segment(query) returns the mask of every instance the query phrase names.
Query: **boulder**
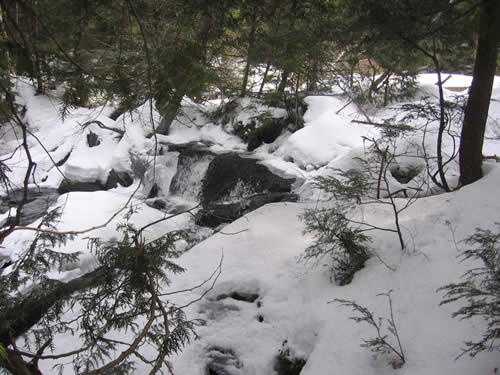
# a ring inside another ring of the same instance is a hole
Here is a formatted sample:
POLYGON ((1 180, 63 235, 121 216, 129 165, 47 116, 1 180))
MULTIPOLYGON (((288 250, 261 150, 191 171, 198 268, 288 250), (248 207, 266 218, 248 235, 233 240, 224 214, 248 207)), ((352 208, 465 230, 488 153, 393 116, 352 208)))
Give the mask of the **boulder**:
POLYGON ((107 182, 106 183, 104 187, 105 191, 110 189, 115 188, 119 185, 126 187, 130 186, 133 182, 133 178, 126 172, 118 172, 114 170, 111 170, 108 176, 107 182))
POLYGON ((79 191, 80 192, 89 192, 103 190, 108 190, 116 187, 119 185, 126 187, 130 186, 133 182, 133 178, 126 172, 118 172, 114 170, 111 170, 108 176, 106 183, 104 184, 97 180, 92 182, 85 181, 63 180, 56 191, 60 194, 79 191))
POLYGON ((254 159, 243 158, 233 153, 216 156, 209 165, 201 188, 200 197, 202 208, 197 214, 196 221, 198 225, 215 227, 223 223, 229 223, 249 212, 269 203, 288 201, 297 201, 298 195, 291 193, 292 185, 296 179, 288 179, 278 176, 254 159))
MULTIPOLYGON (((53 205, 56 202, 59 195, 55 189, 49 188, 29 188, 27 198, 23 207, 20 221, 20 225, 27 225, 32 223, 46 214, 49 207, 53 205)), ((0 202, 0 213, 5 213, 10 208, 17 207, 22 199, 23 192, 22 188, 11 192, 8 196, 1 199, 0 202)), ((9 220, 6 221, 8 222, 0 223, 0 226, 9 225, 9 220)))
POLYGON ((258 194, 242 197, 240 202, 203 205, 201 210, 196 215, 196 224, 209 227, 214 228, 222 224, 230 223, 250 212, 268 203, 283 202, 296 202, 299 198, 297 194, 291 193, 262 193, 258 194))

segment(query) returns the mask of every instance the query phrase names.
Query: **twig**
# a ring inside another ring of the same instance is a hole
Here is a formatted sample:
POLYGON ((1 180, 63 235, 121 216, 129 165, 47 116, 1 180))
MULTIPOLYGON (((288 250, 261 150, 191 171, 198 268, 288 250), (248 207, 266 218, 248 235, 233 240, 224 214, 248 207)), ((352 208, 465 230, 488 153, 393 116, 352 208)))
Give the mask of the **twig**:
POLYGON ((91 120, 79 125, 83 127, 86 127, 90 125, 95 124, 101 128, 103 129, 112 131, 117 133, 122 136, 126 133, 122 130, 114 127, 109 127, 103 124, 101 121, 97 120, 91 120))

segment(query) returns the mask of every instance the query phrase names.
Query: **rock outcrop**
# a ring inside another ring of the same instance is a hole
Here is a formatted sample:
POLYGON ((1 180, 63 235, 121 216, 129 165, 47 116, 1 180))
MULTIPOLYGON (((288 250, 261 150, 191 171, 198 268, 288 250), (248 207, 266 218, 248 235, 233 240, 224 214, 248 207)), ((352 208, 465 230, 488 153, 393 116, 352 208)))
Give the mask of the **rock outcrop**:
POLYGON ((246 214, 268 203, 288 201, 297 201, 298 196, 290 192, 295 179, 288 179, 278 176, 254 159, 245 158, 233 153, 216 156, 209 165, 201 188, 200 197, 202 208, 197 215, 197 224, 205 226, 214 227, 224 223, 229 223, 246 214))

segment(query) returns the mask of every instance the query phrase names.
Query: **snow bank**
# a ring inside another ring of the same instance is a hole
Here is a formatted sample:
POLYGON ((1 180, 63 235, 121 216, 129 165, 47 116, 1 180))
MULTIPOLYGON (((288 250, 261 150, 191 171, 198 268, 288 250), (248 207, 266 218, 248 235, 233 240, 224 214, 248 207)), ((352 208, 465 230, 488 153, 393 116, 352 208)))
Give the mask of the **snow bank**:
POLYGON ((370 126, 351 122, 352 118, 336 114, 339 102, 335 98, 313 97, 307 98, 308 109, 305 115, 306 126, 292 134, 284 144, 274 154, 291 161, 303 168, 318 168, 340 158, 345 155, 352 149, 358 147, 363 147, 364 143, 363 137, 374 137, 378 133, 376 129, 370 126))

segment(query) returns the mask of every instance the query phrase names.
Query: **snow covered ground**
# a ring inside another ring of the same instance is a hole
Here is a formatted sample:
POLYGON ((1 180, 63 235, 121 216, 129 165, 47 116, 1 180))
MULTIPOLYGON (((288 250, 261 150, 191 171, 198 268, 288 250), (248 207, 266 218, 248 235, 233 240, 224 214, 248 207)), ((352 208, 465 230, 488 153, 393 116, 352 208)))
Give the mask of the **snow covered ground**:
MULTIPOLYGON (((223 258, 221 275, 213 290, 203 299, 186 310, 189 317, 206 319, 207 325, 198 329, 199 338, 177 356, 170 359, 177 375, 205 375, 207 365, 223 352, 227 358, 228 374, 256 375, 272 374, 280 351, 289 350, 290 356, 307 360, 301 375, 346 374, 433 374, 448 375, 493 374, 500 365, 498 352, 482 353, 473 359, 466 356, 456 360, 464 341, 479 339, 486 325, 481 319, 459 320, 450 316, 462 303, 440 306, 443 295, 436 289, 456 280, 474 264, 457 260, 462 240, 472 234, 475 228, 493 229, 500 210, 497 194, 500 183, 500 167, 494 162, 485 163, 485 177, 478 182, 451 193, 422 197, 402 213, 401 222, 408 248, 402 253, 396 234, 372 231, 370 248, 376 253, 355 276, 351 284, 342 287, 331 283, 325 259, 315 264, 297 262, 298 258, 311 243, 313 238, 303 234, 304 225, 299 216, 305 209, 316 206, 319 193, 309 184, 314 176, 331 174, 336 169, 353 167, 366 148, 365 139, 379 136, 375 127, 350 122, 362 118, 356 106, 337 96, 316 96, 306 98, 305 127, 292 134, 285 134, 272 145, 263 145, 253 152, 266 166, 304 182, 295 188, 301 197, 300 203, 276 203, 267 205, 239 219, 197 245, 178 260, 186 272, 173 278, 172 290, 189 288, 208 278, 223 258), (387 363, 393 358, 381 356, 376 359, 360 343, 375 336, 372 327, 349 319, 354 313, 332 301, 337 298, 356 301, 381 317, 389 317, 387 299, 379 294, 391 291, 394 315, 407 361, 402 368, 395 370, 387 363), (238 295, 253 295, 251 303, 234 297, 238 295)), ((109 109, 79 109, 63 122, 59 119, 57 98, 35 95, 27 82, 17 81, 22 103, 27 109, 27 118, 45 149, 34 138, 30 139, 37 168, 32 183, 57 189, 63 176, 104 183, 111 169, 133 174, 137 163, 152 166, 156 139, 147 136, 151 129, 150 112, 147 105, 114 121, 108 117, 109 109), (91 120, 125 131, 125 136, 118 140, 117 133, 94 124, 84 128, 80 125, 91 120), (102 143, 89 149, 86 141, 89 130, 98 135, 102 143), (72 151, 67 160, 59 169, 52 164, 66 157, 72 151)), ((126 202, 138 186, 134 185, 96 192, 74 192, 61 195, 57 204, 65 207, 58 228, 79 230, 103 223, 126 202)), ((210 124, 201 114, 203 108, 193 103, 186 103, 183 117, 173 124, 170 136, 158 136, 159 145, 170 143, 205 142, 213 152, 244 151, 244 142, 215 124, 210 124)), ((497 76, 492 98, 484 154, 500 155, 500 80, 497 76)), ((81 236, 60 251, 81 251, 85 253, 80 263, 54 277, 66 280, 91 270, 94 262, 86 247, 86 239, 81 236)), ((165 215, 143 203, 149 189, 143 188, 133 197, 132 204, 141 209, 132 219, 140 226, 165 215)), ((366 222, 390 226, 393 220, 388 205, 364 206, 362 214, 366 222)), ((193 226, 191 215, 186 214, 149 228, 148 237, 155 238, 168 231, 193 226)), ((6 239, 0 254, 14 258, 21 247, 30 240, 33 233, 18 231, 6 239)), ((175 172, 177 153, 167 153, 155 176, 162 183, 169 184, 175 172)), ((21 187, 25 163, 20 150, 7 163, 12 171, 10 179, 21 187)), ((420 96, 436 95, 435 75, 419 76, 420 96)), ((112 223, 92 235, 112 240, 116 235, 113 227, 123 219, 121 214, 112 223)), ((374 121, 401 115, 397 105, 388 109, 372 112, 374 121)), ((444 87, 468 87, 471 77, 453 75, 444 87)), ((15 134, 6 132, 1 150, 8 155, 17 145, 15 134)), ((180 304, 202 295, 203 289, 175 297, 180 304)), ((449 181, 456 187, 458 168, 453 161, 448 170, 449 181)), ((429 152, 434 153, 435 125, 430 125, 429 152)), ((71 343, 74 338, 64 337, 56 346, 56 350, 71 343)), ((42 372, 51 373, 52 361, 41 362, 42 372)), ((148 369, 139 363, 137 374, 147 373, 148 369)), ((451 153, 452 140, 445 142, 445 151, 451 153)), ((456 91, 446 90, 446 96, 458 95, 456 91)), ((401 158, 401 166, 409 162, 401 158)))

